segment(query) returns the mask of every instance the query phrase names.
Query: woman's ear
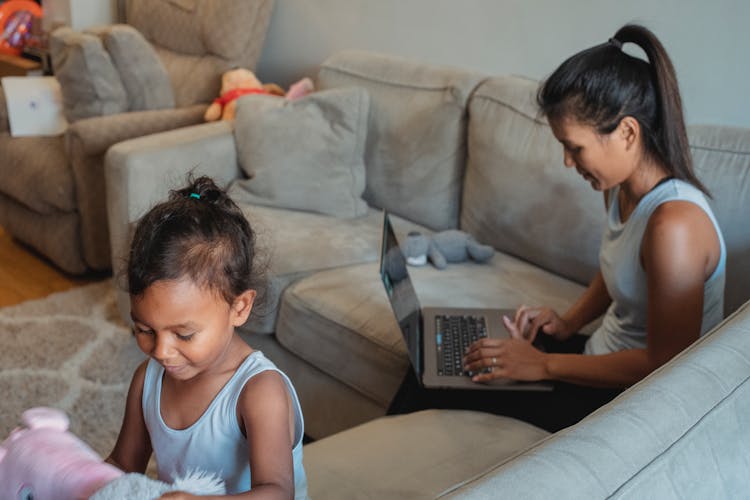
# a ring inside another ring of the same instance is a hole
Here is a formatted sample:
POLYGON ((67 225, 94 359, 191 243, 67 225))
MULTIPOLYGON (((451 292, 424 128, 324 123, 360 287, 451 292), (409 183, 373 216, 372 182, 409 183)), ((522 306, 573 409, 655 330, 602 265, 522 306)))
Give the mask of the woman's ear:
POLYGON ((635 146, 640 144, 640 139, 641 131, 639 122, 631 116, 624 116, 621 120, 617 128, 617 132, 620 139, 624 141, 626 149, 630 149, 635 146))
POLYGON ((243 325, 247 320, 252 309, 257 293, 255 290, 250 289, 245 291, 237 297, 232 305, 230 313, 232 325, 237 327, 243 325))

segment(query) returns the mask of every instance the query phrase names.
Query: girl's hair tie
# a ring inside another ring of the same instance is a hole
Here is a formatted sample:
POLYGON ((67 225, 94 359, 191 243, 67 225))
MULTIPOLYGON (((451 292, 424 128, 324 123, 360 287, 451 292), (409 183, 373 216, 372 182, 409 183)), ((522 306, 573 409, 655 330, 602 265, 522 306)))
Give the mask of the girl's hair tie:
POLYGON ((191 198, 200 199, 201 197, 201 195, 193 192, 189 194, 190 199, 191 198))

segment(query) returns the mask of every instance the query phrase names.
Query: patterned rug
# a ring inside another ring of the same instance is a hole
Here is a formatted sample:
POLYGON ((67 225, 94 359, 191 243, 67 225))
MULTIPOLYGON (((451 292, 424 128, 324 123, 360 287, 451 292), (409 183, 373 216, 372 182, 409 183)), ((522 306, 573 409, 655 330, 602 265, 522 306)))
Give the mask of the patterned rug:
POLYGON ((121 423, 127 391, 132 373, 144 356, 137 347, 128 328, 120 319, 116 308, 113 282, 107 281, 52 295, 46 298, 0 309, 0 441, 18 424, 22 410, 36 406, 52 406, 65 410, 71 421, 71 431, 102 455, 107 456, 114 445, 121 423))

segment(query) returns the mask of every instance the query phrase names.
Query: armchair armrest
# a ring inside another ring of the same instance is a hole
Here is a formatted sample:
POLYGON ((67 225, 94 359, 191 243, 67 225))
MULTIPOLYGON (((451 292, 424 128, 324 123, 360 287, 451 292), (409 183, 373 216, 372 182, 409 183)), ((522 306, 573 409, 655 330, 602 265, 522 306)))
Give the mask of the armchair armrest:
MULTIPOLYGON (((243 175, 238 165, 232 125, 227 122, 220 121, 178 129, 122 142, 110 148, 105 158, 106 201, 113 272, 118 284, 125 268, 133 223, 152 206, 166 198, 170 190, 181 187, 185 182, 188 174, 211 176, 219 185, 224 186, 243 175)), ((127 295, 122 290, 118 296, 118 304, 124 320, 129 321, 129 305, 127 295)))
POLYGON ((183 108, 129 112, 111 115, 100 116, 79 120, 71 124, 66 133, 66 142, 69 153, 76 149, 80 154, 91 155, 103 154, 112 145, 126 140, 174 129, 202 123, 206 105, 199 104, 183 108))

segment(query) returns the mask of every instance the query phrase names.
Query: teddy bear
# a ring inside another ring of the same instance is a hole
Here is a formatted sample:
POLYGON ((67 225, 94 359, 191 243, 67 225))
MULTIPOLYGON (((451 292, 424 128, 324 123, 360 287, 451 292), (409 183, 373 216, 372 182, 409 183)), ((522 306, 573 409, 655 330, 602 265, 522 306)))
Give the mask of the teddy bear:
POLYGON ((291 85, 286 93, 279 85, 272 83, 262 84, 253 72, 245 68, 235 68, 223 73, 222 78, 220 96, 213 101, 204 114, 205 121, 216 121, 220 119, 230 121, 235 118, 236 106, 236 99, 243 95, 254 94, 276 95, 291 100, 297 99, 312 92, 314 87, 311 79, 306 77, 291 85))
POLYGON ((451 229, 428 236, 416 231, 409 232, 402 246, 403 251, 408 265, 416 266, 425 265, 428 260, 438 269, 445 269, 448 263, 462 262, 471 259, 479 263, 487 262, 493 255, 495 251, 491 246, 481 244, 475 240, 473 236, 463 231, 451 229))
POLYGON ((214 476, 200 472, 192 472, 170 484, 149 478, 142 474, 126 473, 102 460, 96 452, 68 431, 69 420, 64 412, 55 408, 37 407, 25 411, 22 416, 23 427, 16 428, 0 446, 0 498, 24 500, 69 500, 80 499, 103 500, 143 500, 154 499, 169 491, 184 491, 199 495, 221 495, 226 493, 224 482, 214 476))

